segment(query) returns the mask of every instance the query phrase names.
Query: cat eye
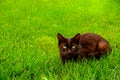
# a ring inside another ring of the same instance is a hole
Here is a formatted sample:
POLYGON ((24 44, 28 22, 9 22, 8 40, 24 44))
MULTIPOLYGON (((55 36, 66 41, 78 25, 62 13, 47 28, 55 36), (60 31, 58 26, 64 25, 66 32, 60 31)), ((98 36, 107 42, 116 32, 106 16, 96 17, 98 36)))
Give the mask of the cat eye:
POLYGON ((77 46, 72 46, 72 49, 75 49, 76 47, 77 46))
POLYGON ((65 49, 68 47, 64 46, 62 47, 65 49))

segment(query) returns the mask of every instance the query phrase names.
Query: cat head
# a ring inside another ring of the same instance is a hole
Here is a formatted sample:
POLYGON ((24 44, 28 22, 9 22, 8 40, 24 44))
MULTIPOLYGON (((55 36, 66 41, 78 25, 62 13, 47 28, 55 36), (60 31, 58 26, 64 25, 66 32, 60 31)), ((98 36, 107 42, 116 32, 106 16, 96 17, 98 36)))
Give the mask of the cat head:
POLYGON ((80 42, 80 34, 79 33, 77 34, 72 38, 67 38, 63 37, 59 32, 57 36, 58 40, 58 45, 60 52, 61 55, 66 56, 70 56, 76 54, 80 53, 79 52, 80 47, 81 49, 80 42))

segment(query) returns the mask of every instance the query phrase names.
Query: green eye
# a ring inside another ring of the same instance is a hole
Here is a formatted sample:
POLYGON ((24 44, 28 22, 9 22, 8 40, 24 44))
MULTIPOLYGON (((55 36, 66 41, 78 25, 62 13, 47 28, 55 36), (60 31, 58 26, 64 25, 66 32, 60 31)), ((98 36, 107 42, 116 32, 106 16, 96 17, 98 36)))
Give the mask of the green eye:
POLYGON ((65 49, 68 47, 64 46, 62 47, 65 49))
POLYGON ((72 46, 72 49, 75 49, 76 47, 77 46, 72 46))

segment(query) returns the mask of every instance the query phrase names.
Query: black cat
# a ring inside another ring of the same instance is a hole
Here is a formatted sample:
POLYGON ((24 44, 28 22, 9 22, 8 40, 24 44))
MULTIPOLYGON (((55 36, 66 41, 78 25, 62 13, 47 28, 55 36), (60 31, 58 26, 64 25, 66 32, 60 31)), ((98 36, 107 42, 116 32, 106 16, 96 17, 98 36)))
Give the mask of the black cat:
POLYGON ((99 59, 101 55, 107 55, 108 51, 110 54, 112 50, 110 47, 109 42, 100 36, 96 34, 90 33, 83 34, 81 35, 78 33, 75 37, 71 38, 67 38, 63 37, 59 32, 57 36, 58 38, 58 45, 60 52, 60 56, 61 60, 63 63, 63 64, 69 60, 75 60, 73 61, 79 60, 85 57, 86 58, 90 58, 94 56, 95 56, 95 58, 99 59))

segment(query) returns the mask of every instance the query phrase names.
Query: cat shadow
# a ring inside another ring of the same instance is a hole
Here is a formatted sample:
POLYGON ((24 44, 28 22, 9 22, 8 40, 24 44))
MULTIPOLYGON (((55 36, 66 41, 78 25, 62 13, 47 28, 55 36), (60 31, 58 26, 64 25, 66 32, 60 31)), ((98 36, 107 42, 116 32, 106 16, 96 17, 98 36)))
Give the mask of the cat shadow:
POLYGON ((88 62, 96 62, 107 59, 109 56, 108 57, 109 53, 108 55, 102 55, 96 58, 97 57, 93 56, 88 58, 85 57, 81 59, 76 60, 76 62, 74 59, 64 62, 66 63, 61 63, 62 65, 71 64, 69 63, 78 64, 80 63, 81 64, 86 62, 90 63, 88 62))

